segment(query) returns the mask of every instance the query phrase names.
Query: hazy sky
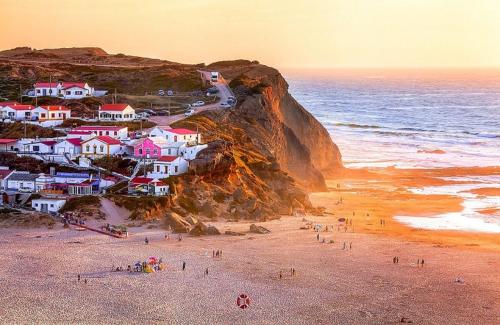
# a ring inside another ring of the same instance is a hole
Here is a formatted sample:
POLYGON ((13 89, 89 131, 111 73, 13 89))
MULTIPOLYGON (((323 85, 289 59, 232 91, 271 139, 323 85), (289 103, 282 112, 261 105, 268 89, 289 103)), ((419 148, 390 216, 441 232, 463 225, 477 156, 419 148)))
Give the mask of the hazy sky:
POLYGON ((0 0, 0 49, 22 46, 41 48, 84 46, 98 46, 111 53, 125 53, 189 63, 209 62, 225 59, 246 58, 282 68, 303 67, 455 67, 500 66, 500 0, 245 0, 0 0))

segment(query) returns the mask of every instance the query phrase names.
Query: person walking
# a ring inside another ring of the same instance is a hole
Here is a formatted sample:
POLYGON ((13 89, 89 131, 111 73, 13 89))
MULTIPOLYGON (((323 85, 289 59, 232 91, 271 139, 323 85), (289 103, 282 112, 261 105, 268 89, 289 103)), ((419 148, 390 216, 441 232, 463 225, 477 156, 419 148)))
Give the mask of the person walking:
POLYGON ((417 259, 417 266, 420 266, 420 259, 417 259))
POLYGON ((205 276, 208 276, 209 271, 208 270, 208 266, 205 271, 205 276))
POLYGON ((396 264, 396 257, 393 257, 393 264, 396 264))
POLYGON ((320 237, 318 232, 317 237, 317 241, 319 241, 319 237, 320 237))
POLYGON ((279 278, 282 279, 282 271, 280 270, 279 274, 279 278))
POLYGON ((352 242, 350 242, 349 247, 350 251, 352 248, 352 242))
POLYGON ((182 269, 184 272, 186 267, 186 262, 184 261, 183 260, 182 269))
POLYGON ((422 259, 421 261, 421 265, 423 268, 424 264, 424 259, 422 259))
POLYGON ((149 243, 149 241, 147 237, 145 239, 145 244, 148 245, 149 243))
POLYGON ((347 249, 346 248, 346 244, 344 241, 343 246, 343 250, 347 249))
POLYGON ((81 275, 79 273, 78 275, 78 281, 82 280, 81 279, 81 275))

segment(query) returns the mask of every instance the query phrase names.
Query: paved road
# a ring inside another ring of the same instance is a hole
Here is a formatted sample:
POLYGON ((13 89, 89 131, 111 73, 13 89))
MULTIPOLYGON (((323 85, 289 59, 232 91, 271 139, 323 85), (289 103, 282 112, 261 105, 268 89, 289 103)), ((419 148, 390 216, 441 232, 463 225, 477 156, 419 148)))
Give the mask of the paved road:
MULTIPOLYGON (((217 95, 220 97, 220 102, 210 104, 200 107, 195 107, 195 114, 205 111, 209 110, 220 109, 220 103, 225 103, 230 96, 234 96, 233 92, 228 85, 227 81, 219 74, 219 82, 212 82, 212 85, 216 87, 219 91, 217 95)), ((159 126, 164 127, 170 126, 170 125, 187 117, 183 114, 176 114, 178 115, 164 116, 153 116, 149 117, 149 120, 155 123, 159 126)), ((210 80, 210 71, 199 71, 204 75, 207 80, 210 80)))

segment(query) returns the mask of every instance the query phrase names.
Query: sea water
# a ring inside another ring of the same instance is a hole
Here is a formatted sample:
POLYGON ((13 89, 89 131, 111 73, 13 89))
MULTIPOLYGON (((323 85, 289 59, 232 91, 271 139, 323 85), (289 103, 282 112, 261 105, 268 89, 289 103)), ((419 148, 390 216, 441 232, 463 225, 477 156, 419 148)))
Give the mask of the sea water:
MULTIPOLYGON (((422 168, 471 167, 500 166, 500 70, 313 70, 309 71, 285 71, 291 94, 324 125, 341 151, 344 165, 350 168, 373 167, 422 168)), ((466 192, 471 189, 483 187, 500 187, 497 174, 478 178, 468 178, 467 188, 449 187, 434 187, 408 190, 420 194, 438 193, 460 196, 463 200, 463 211, 426 218, 410 216, 395 216, 397 220, 414 227, 430 229, 463 230, 486 232, 500 232, 500 215, 486 216, 479 213, 479 209, 500 207, 500 197, 482 196, 466 192)))

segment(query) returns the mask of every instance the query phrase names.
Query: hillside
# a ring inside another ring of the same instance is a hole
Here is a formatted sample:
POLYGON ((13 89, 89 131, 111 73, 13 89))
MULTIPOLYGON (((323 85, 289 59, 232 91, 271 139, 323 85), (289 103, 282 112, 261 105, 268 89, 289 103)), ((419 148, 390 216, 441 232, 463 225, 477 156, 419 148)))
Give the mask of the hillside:
MULTIPOLYGON (((174 211, 183 216, 196 215, 211 219, 223 217, 230 220, 251 219, 264 220, 291 213, 293 208, 312 209, 306 192, 312 190, 326 190, 325 177, 342 167, 340 152, 325 128, 288 93, 288 84, 278 71, 254 61, 239 60, 213 63, 207 68, 219 71, 228 80, 238 99, 238 105, 233 109, 207 111, 176 123, 174 126, 199 129, 208 145, 191 164, 189 174, 167 179, 173 194, 169 199, 134 199, 116 195, 111 198, 119 204, 134 210, 132 216, 148 219, 160 219, 169 211, 174 211)), ((20 53, 8 54, 9 58, 3 60, 0 52, 0 67, 19 83, 28 83, 57 73, 60 78, 84 79, 93 83, 98 87, 109 85, 120 87, 120 92, 136 94, 157 82, 163 86, 167 81, 174 87, 181 88, 200 89, 198 66, 169 63, 144 67, 121 66, 116 67, 67 62, 83 54, 67 54, 67 48, 64 55, 66 62, 36 66, 28 59, 41 52, 24 50, 20 53)), ((86 58, 109 57, 104 51, 84 49, 86 58)), ((44 54, 61 55, 61 51, 52 50, 44 54)), ((7 86, 0 81, 3 90, 7 86)), ((131 61, 130 56, 122 60, 131 61)))

